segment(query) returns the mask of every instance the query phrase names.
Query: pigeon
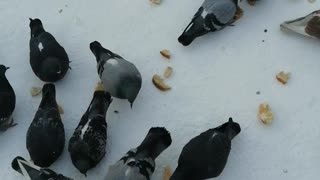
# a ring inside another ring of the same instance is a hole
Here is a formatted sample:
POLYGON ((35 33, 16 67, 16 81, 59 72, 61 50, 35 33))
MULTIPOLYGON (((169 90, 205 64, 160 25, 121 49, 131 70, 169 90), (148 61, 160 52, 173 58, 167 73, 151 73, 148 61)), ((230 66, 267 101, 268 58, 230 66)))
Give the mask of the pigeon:
POLYGON ((127 152, 125 156, 121 158, 118 162, 111 166, 110 167, 105 180, 150 180, 153 173, 155 169, 155 159, 167 148, 171 145, 172 140, 169 132, 165 128, 159 127, 155 127, 150 129, 147 135, 143 141, 138 147, 127 152))
POLYGON ((14 170, 23 175, 26 179, 31 180, 72 180, 74 179, 69 178, 55 172, 50 169, 44 168, 42 168, 31 163, 27 161, 23 158, 18 156, 12 161, 11 165, 14 170))
POLYGON ((45 82, 55 82, 62 79, 66 74, 69 68, 69 64, 70 62, 67 54, 65 50, 56 40, 52 35, 44 30, 42 23, 40 19, 30 19, 31 38, 30 41, 30 63, 33 71, 39 79, 45 82))
POLYGON ((16 100, 15 92, 14 91, 8 80, 5 75, 6 71, 10 68, 3 65, 0 65, 0 131, 6 131, 7 129, 16 125, 13 121, 13 119, 12 114, 15 108, 16 100))
POLYGON ((284 30, 292 31, 293 32, 306 36, 318 39, 320 39, 320 10, 318 10, 311 13, 304 17, 299 18, 291 21, 287 21, 281 24, 281 28, 284 30))
POLYGON ((132 107, 133 104, 141 88, 142 82, 141 74, 138 70, 135 65, 116 54, 106 49, 99 43, 99 42, 95 41, 90 44, 90 48, 93 54, 95 55, 97 63, 97 67, 98 73, 103 84, 104 84, 105 90, 111 94, 111 96, 122 99, 127 99, 132 107))
POLYGON ((239 11, 242 11, 238 6, 239 0, 205 0, 201 7, 197 11, 192 20, 178 39, 178 40, 182 45, 187 46, 191 44, 193 40, 208 33, 220 30, 230 25, 235 22, 235 17, 239 11))
POLYGON ((198 136, 194 138, 185 145, 182 151, 178 161, 178 166, 169 180, 200 180, 217 177, 221 174, 227 162, 228 157, 231 149, 231 140, 240 133, 241 129, 238 123, 233 122, 232 118, 230 118, 229 121, 220 126, 202 133, 198 136))
POLYGON ((31 158, 35 165, 42 167, 48 167, 61 155, 64 148, 65 140, 65 135, 64 126, 61 119, 59 112, 58 107, 56 100, 56 95, 55 86, 49 83, 44 85, 42 91, 42 100, 37 111, 33 120, 27 132, 26 144, 31 158))
MULTIPOLYGON (((87 110, 84 115, 83 115, 79 124, 69 142, 69 147, 68 147, 71 157, 72 161, 74 165, 79 171, 85 175, 88 170, 96 166, 102 159, 106 153, 107 128, 106 117, 106 113, 108 108, 112 101, 111 95, 103 90, 97 89, 94 93, 93 98, 87 110)), ((103 87, 101 83, 97 88, 100 86, 103 87)))

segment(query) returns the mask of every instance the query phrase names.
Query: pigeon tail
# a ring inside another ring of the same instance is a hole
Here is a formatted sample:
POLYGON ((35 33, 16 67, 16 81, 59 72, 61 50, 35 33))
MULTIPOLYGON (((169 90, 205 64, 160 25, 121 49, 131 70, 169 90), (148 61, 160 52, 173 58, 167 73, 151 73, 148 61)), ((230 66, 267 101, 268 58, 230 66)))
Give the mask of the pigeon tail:
POLYGON ((41 169, 41 168, 29 162, 28 162, 23 158, 19 156, 13 160, 11 164, 12 168, 21 174, 25 177, 30 179, 34 179, 35 177, 32 176, 37 175, 40 173, 41 169))

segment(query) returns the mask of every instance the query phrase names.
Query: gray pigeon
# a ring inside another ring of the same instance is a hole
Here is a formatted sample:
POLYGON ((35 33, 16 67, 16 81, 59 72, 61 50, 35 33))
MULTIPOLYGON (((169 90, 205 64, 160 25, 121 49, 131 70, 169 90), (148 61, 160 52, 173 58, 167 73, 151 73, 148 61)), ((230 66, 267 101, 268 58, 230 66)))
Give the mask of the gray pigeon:
POLYGON ((104 85, 106 92, 108 92, 114 97, 122 99, 127 99, 130 103, 132 108, 132 106, 141 88, 142 82, 141 74, 138 70, 135 65, 116 54, 106 49, 99 43, 99 42, 95 41, 90 44, 90 48, 92 52, 95 56, 97 61, 97 69, 101 80, 104 85))
POLYGON ((237 12, 238 6, 238 0, 205 0, 201 7, 197 11, 192 20, 178 39, 179 42, 186 46, 190 45, 193 41, 195 39, 208 33, 223 29, 225 27, 231 25, 235 21, 234 18, 237 12))
POLYGON ((178 161, 178 166, 169 180, 202 180, 210 178, 218 177, 221 173, 226 165, 227 161, 231 148, 231 140, 241 132, 240 124, 233 122, 232 118, 230 118, 229 121, 220 126, 202 133, 198 136, 194 138, 185 145, 182 151, 178 161))
POLYGON ((18 156, 12 161, 11 165, 14 170, 18 172, 26 178, 26 179, 31 180, 73 180, 60 174, 58 174, 50 169, 46 168, 42 168, 31 163, 26 161, 24 158, 18 156))
POLYGON ((155 128, 151 128, 148 133, 143 142, 136 148, 131 150, 115 164, 110 167, 107 175, 104 180, 150 180, 153 173, 155 169, 155 160, 165 149, 171 145, 172 140, 169 132, 164 128, 157 127, 155 128))

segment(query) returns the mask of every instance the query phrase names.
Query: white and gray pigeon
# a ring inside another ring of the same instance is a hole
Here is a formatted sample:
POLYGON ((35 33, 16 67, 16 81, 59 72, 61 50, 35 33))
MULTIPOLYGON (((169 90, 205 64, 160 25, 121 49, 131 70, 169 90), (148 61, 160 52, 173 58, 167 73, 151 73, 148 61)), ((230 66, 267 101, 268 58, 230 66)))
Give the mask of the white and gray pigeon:
POLYGON ((236 14, 238 7, 239 0, 205 0, 201 7, 197 11, 192 20, 178 39, 179 42, 185 46, 190 45, 193 41, 193 40, 210 32, 214 32, 215 31, 220 30, 230 25, 235 21, 234 18, 236 14))
POLYGON ((153 173, 155 169, 155 159, 167 148, 171 145, 172 141, 170 134, 165 128, 160 127, 156 127, 150 129, 147 135, 143 141, 138 147, 127 152, 125 156, 121 158, 118 162, 111 166, 110 167, 106 177, 105 176, 104 180, 150 180, 153 173))
POLYGON ((7 129, 16 125, 13 121, 13 119, 12 114, 15 108, 16 102, 16 98, 15 93, 10 83, 6 77, 5 72, 10 68, 3 65, 0 65, 0 131, 6 131, 7 129))
POLYGON ((43 27, 42 23, 40 19, 30 19, 31 37, 29 47, 30 45, 30 63, 33 71, 37 77, 43 81, 48 82, 55 82, 63 78, 66 74, 69 68, 69 64, 70 62, 67 54, 65 50, 56 40, 50 33, 45 31, 43 27))
POLYGON ((106 153, 107 135, 107 131, 106 114, 109 107, 112 101, 110 94, 104 91, 99 89, 94 92, 93 98, 87 110, 84 115, 83 115, 79 124, 69 142, 69 150, 72 161, 74 165, 79 171, 85 175, 88 170, 93 168, 102 160, 106 153))
POLYGON ((230 117, 229 121, 220 126, 213 129, 210 129, 189 141, 184 147, 179 158, 178 162, 178 166, 169 180, 202 180, 210 178, 218 177, 221 173, 226 165, 231 148, 231 140, 240 133, 241 129, 239 124, 235 122, 230 117))
POLYGON ((122 99, 126 99, 130 102, 131 108, 141 88, 142 82, 141 74, 134 64, 126 60, 120 56, 103 47, 99 42, 95 41, 90 44, 90 48, 93 54, 95 55, 97 63, 97 67, 98 73, 103 84, 104 84, 105 90, 111 94, 111 96, 122 99))
POLYGON ((25 179, 30 180, 71 180, 73 179, 64 176, 55 172, 50 169, 46 168, 42 168, 33 164, 33 163, 27 161, 23 158, 19 156, 12 161, 11 165, 13 169, 25 177, 25 179))

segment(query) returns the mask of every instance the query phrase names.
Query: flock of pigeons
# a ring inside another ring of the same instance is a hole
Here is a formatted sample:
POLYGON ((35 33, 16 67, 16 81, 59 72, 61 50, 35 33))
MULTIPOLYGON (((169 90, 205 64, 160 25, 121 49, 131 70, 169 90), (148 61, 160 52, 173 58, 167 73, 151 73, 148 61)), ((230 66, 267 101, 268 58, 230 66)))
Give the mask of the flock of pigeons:
MULTIPOLYGON (((54 82, 62 79, 70 68, 70 63, 67 53, 51 34, 45 31, 41 19, 30 19, 31 38, 30 43, 30 63, 33 71, 38 78, 47 83, 42 87, 42 99, 34 118, 27 132, 26 144, 32 163, 19 156, 12 161, 12 168, 27 178, 33 180, 70 180, 68 178, 47 168, 56 161, 63 151, 65 143, 65 137, 64 126, 61 120, 59 109, 56 99, 56 92, 54 82)), ((98 41, 90 42, 90 48, 97 61, 97 70, 102 83, 98 84, 93 94, 92 100, 69 141, 68 150, 74 165, 82 174, 86 175, 87 171, 93 168, 102 160, 106 153, 107 130, 106 113, 112 101, 112 97, 123 99, 127 99, 132 107, 142 85, 141 75, 135 65, 116 54, 104 48, 98 41)), ((210 129, 189 141, 183 149, 178 161, 178 166, 172 175, 170 180, 200 180, 219 176, 226 164, 231 148, 231 140, 241 132, 240 125, 231 119, 217 128, 210 129)), ((120 160, 110 167, 104 180, 149 180, 155 169, 155 159, 167 148, 171 145, 172 141, 169 131, 162 127, 152 127, 141 144, 127 152, 120 160)), ((238 0, 205 0, 183 33, 177 40, 187 47, 196 38, 210 32, 222 29, 232 24, 238 9, 238 0)), ((16 125, 13 120, 12 114, 15 108, 15 93, 5 75, 8 67, 0 64, 0 131, 4 131, 16 125)), ((307 26, 304 21, 310 21, 310 16, 319 16, 319 12, 315 12, 307 17, 288 22, 283 26, 294 31, 298 29, 294 22, 300 26, 307 26)))

